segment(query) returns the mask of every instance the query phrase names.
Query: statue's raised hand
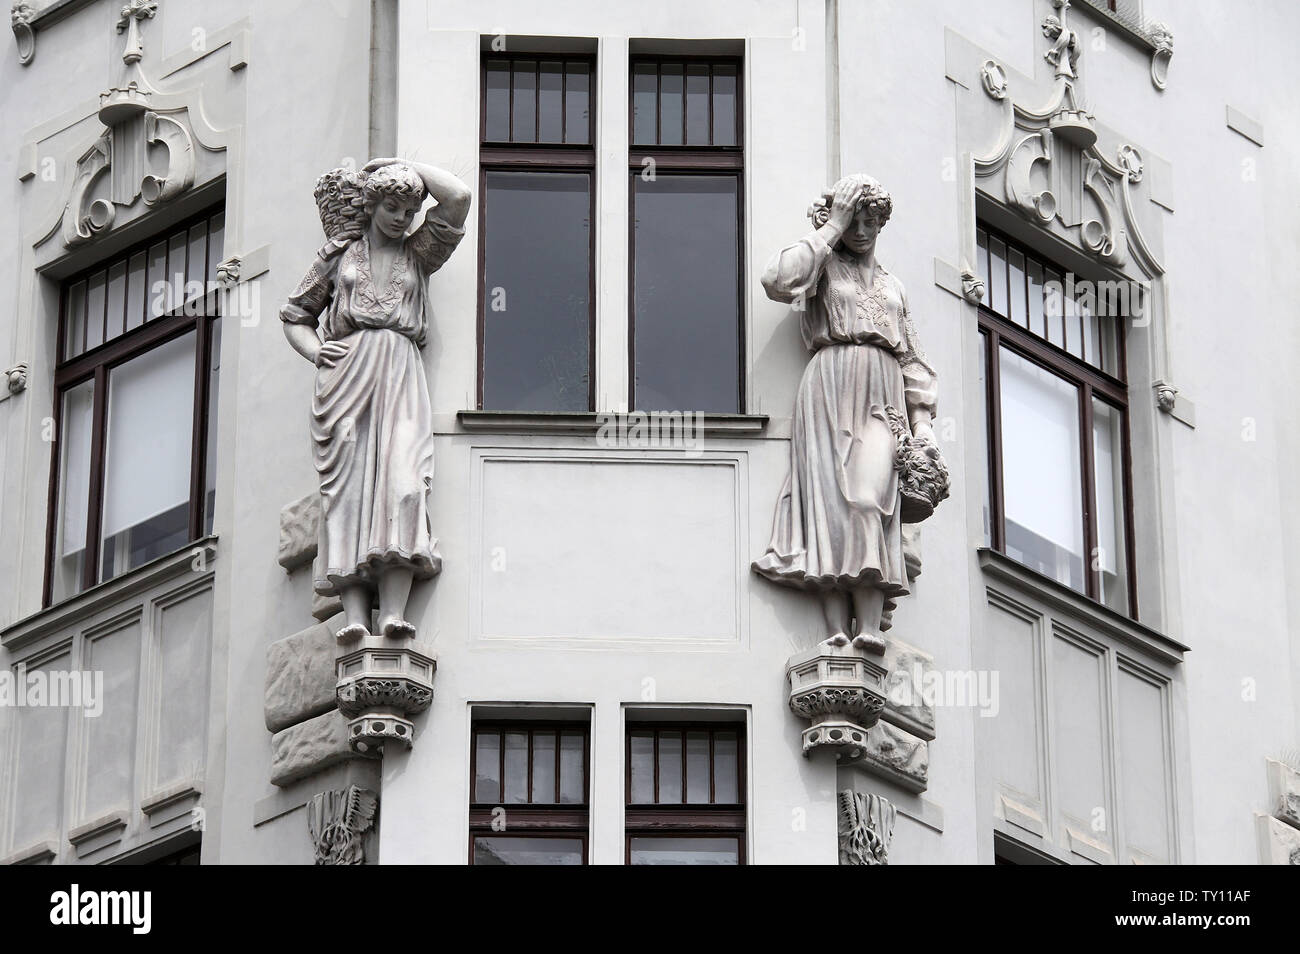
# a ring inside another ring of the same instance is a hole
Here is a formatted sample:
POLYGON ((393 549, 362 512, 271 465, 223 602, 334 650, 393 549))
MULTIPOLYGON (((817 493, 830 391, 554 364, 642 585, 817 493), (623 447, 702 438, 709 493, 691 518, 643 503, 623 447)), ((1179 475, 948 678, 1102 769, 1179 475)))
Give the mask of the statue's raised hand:
POLYGON ((833 195, 827 223, 840 232, 847 230, 852 223, 855 214, 861 197, 861 187, 856 183, 846 178, 837 184, 833 195))

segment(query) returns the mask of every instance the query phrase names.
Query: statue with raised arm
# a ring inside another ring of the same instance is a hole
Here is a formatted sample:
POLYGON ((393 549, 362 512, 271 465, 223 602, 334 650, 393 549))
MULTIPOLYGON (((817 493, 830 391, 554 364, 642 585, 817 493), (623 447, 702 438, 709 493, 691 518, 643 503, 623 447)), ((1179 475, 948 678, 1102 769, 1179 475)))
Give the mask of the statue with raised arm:
POLYGON ((903 524, 922 521, 948 493, 948 475, 931 431, 937 396, 937 377, 919 349, 903 284, 876 260, 876 237, 892 213, 892 198, 873 178, 861 174, 844 177, 809 209, 814 230, 773 256, 761 279, 771 299, 797 305, 804 343, 814 353, 800 381, 793 415, 790 470, 778 500, 770 545, 752 568, 774 581, 818 593, 826 627, 825 645, 882 653, 895 599, 908 592, 903 545, 903 524))
POLYGON ((428 326, 427 279, 445 262, 460 241, 471 198, 470 190, 454 175, 428 165, 395 159, 374 159, 359 172, 337 169, 320 176, 315 193, 327 241, 281 312, 286 337, 294 349, 317 367, 310 429, 321 492, 322 516, 321 558, 314 586, 319 595, 340 597, 347 619, 337 638, 344 644, 371 635, 371 609, 377 594, 379 609, 375 636, 414 637, 416 628, 405 618, 412 581, 436 576, 442 566, 427 507, 434 469, 431 406, 421 352, 428 326), (428 197, 434 202, 417 228, 407 231, 428 197))

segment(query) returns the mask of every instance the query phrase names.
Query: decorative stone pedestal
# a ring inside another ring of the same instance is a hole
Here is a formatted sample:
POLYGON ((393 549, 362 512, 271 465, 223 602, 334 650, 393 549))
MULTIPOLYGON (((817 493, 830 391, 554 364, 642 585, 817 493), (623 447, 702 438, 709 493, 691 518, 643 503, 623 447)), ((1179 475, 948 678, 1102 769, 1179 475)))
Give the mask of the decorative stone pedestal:
POLYGON ((786 669, 790 708, 798 716, 811 720, 812 725, 802 733, 804 755, 808 756, 814 749, 825 748, 835 751, 841 759, 852 761, 863 758, 867 751, 867 731, 876 724, 885 705, 885 679, 887 671, 878 658, 850 645, 840 646, 819 645, 789 658, 786 669))
POLYGON ((380 756, 386 743, 397 742, 409 748, 413 744, 414 727, 409 718, 427 709, 432 701, 432 682, 436 667, 435 659, 407 647, 392 645, 363 645, 337 658, 336 698, 339 710, 349 719, 347 734, 351 749, 363 755, 380 756))

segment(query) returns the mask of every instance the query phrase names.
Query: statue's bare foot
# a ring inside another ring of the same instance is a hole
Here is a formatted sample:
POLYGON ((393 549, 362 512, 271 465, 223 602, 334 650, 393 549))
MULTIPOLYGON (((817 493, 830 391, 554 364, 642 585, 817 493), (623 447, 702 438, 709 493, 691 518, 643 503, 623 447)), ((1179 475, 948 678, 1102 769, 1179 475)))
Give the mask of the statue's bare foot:
POLYGON ((365 625, 358 623, 354 623, 345 626, 339 630, 335 637, 338 643, 350 643, 370 636, 370 632, 365 625))
POLYGON ((416 629, 414 625, 396 616, 387 616, 379 620, 379 631, 382 636, 388 638, 414 638, 416 634, 416 629))
POLYGON ((853 638, 852 642, 854 647, 870 653, 879 654, 884 654, 886 647, 886 641, 881 637, 872 633, 861 633, 853 638))
POLYGON ((824 641, 828 645, 838 647, 848 645, 849 641, 849 637, 844 632, 838 632, 833 634, 824 641))

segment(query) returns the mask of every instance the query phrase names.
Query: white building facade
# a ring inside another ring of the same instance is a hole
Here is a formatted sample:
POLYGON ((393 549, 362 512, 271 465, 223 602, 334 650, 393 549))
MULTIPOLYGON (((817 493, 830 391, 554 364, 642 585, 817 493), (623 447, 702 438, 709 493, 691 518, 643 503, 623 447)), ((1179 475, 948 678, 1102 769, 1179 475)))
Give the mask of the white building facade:
POLYGON ((1300 510, 1285 489, 1300 463, 1288 377, 1300 366, 1299 182, 1288 161, 1300 148, 1288 44, 1300 11, 1285 2, 752 0, 598 2, 35 0, 13 5, 15 43, 1 59, 5 124, 0 394, 0 857, 11 863, 947 863, 1300 863, 1300 510), (320 506, 308 429, 313 371, 284 343, 279 314, 324 239, 312 196, 318 175, 380 155, 452 171, 474 194, 462 241, 427 286, 433 317, 422 352, 432 406, 436 468, 428 499, 443 568, 412 591, 413 642, 367 641, 359 656, 336 644, 341 605, 313 594, 320 506), (897 600, 884 656, 827 653, 817 599, 754 574, 791 461, 792 409, 809 353, 800 335, 801 307, 769 300, 761 280, 770 257, 809 232, 808 207, 844 174, 877 178, 894 202, 878 256, 907 289, 907 308, 939 387, 934 431, 951 479, 949 497, 906 535, 910 595, 897 600), (358 712, 390 733, 380 755, 355 743, 358 712), (828 714, 862 739, 818 736, 828 714), (371 706, 347 705, 361 671, 371 706))

